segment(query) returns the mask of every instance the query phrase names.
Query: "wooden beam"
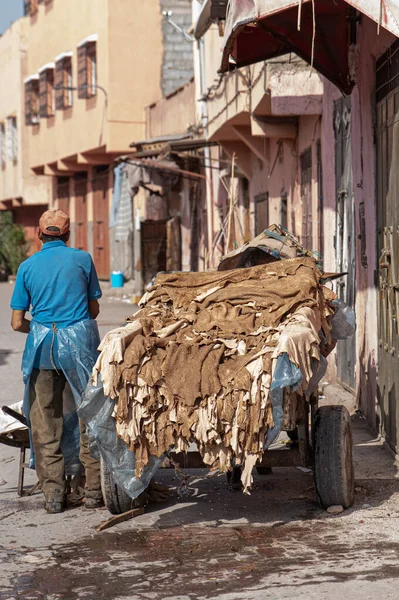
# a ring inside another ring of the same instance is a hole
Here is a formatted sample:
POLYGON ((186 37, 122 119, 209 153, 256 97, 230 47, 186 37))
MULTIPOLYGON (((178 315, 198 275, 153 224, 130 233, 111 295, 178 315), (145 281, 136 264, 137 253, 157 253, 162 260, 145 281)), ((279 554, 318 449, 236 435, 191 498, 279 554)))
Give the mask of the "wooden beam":
POLYGON ((264 164, 268 165, 270 160, 269 151, 269 144, 268 139, 264 136, 261 138, 253 136, 251 132, 251 127, 243 126, 233 126, 233 130, 237 135, 248 147, 264 164))
POLYGON ((44 165, 44 175, 51 176, 72 176, 74 175, 74 171, 69 171, 63 170, 61 171, 56 168, 52 167, 48 165, 44 165))
POLYGON ((251 117, 251 132, 253 137, 262 136, 268 138, 291 139, 295 139, 297 136, 298 128, 296 119, 287 119, 276 117, 271 117, 264 120, 261 120, 251 117))
POLYGON ((84 165, 78 164, 75 162, 63 160, 59 160, 61 161, 57 161, 57 170, 62 171, 77 171, 75 172, 87 171, 89 167, 89 165, 84 165))
POLYGON ((235 153, 238 166, 245 175, 247 179, 251 179, 252 175, 251 152, 248 148, 243 142, 239 141, 220 141, 219 144, 231 158, 235 153))
POLYGON ((98 166, 108 164, 112 164, 114 161, 114 157, 106 154, 92 154, 94 155, 86 154, 77 154, 77 164, 84 165, 98 166))

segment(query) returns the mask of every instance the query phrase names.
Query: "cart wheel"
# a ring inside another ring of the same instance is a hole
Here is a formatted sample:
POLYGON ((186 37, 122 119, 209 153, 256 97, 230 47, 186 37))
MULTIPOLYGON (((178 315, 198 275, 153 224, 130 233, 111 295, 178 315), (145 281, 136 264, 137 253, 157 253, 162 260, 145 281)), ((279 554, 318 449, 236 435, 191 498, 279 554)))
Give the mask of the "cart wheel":
POLYGON ((323 406, 318 409, 315 415, 313 430, 314 476, 317 495, 319 504, 325 509, 333 505, 341 505, 345 508, 349 508, 354 503, 354 472, 352 456, 352 433, 349 413, 344 406, 323 406))
POLYGON ((264 475, 268 475, 272 474, 272 467, 267 467, 257 466, 256 469, 257 473, 262 476, 264 475))
POLYGON ((133 508, 133 499, 119 486, 115 482, 112 474, 101 457, 101 486, 104 503, 111 514, 121 514, 133 508))
POLYGON ((242 473, 241 466, 234 466, 232 470, 227 472, 227 476, 228 482, 231 488, 235 491, 241 491, 242 489, 241 476, 242 473))

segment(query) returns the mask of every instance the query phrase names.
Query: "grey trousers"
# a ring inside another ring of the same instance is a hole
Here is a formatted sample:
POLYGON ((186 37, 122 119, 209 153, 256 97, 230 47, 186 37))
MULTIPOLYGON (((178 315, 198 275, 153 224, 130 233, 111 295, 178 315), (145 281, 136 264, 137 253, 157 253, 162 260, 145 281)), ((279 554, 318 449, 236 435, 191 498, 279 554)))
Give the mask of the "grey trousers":
MULTIPOLYGON (((45 370, 33 369, 30 380, 29 394, 30 398, 30 415, 32 438, 35 455, 36 471, 42 490, 45 494, 46 500, 63 501, 65 497, 66 487, 64 468, 64 459, 61 449, 61 441, 63 429, 63 394, 67 381, 63 373, 58 373, 54 370, 45 370)), ((80 420, 80 459, 85 469, 86 483, 86 490, 99 493, 101 489, 100 470, 100 463, 90 455, 88 437, 84 423, 80 420)))

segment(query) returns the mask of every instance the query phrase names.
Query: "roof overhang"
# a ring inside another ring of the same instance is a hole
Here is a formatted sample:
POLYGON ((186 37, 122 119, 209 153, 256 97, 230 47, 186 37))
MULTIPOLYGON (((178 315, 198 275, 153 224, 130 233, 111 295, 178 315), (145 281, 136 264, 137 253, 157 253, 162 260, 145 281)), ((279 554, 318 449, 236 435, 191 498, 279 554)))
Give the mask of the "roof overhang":
POLYGON ((335 84, 345 93, 350 93, 354 85, 349 66, 349 47, 355 40, 358 11, 366 15, 399 37, 399 0, 384 0, 384 10, 381 10, 381 0, 294 0, 231 0, 227 20, 221 68, 223 72, 292 52, 304 59, 335 84))
POLYGON ((212 23, 226 18, 226 13, 228 0, 205 0, 202 6, 201 10, 194 28, 194 37, 199 40, 208 30, 212 24, 212 23))
POLYGON ((209 146, 217 145, 215 142, 207 140, 203 138, 191 138, 189 134, 178 134, 174 135, 168 135, 131 143, 130 147, 135 149, 135 156, 142 158, 145 157, 158 156, 159 154, 194 151, 209 146))

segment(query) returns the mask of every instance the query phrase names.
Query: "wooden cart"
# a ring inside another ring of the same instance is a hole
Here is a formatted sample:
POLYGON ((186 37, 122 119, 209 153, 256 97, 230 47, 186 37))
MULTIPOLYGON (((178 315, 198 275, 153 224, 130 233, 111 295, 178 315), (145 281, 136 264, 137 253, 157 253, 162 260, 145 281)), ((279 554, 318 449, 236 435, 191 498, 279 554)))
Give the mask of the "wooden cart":
MULTIPOLYGON (((276 449, 270 449, 264 452, 262 460, 256 467, 260 475, 267 475, 273 467, 305 467, 313 470, 316 494, 319 505, 324 508, 335 505, 341 505, 348 509, 354 502, 354 473, 352 453, 352 434, 350 417, 347 409, 341 405, 318 406, 318 397, 315 393, 307 400, 301 396, 297 397, 297 418, 293 428, 285 428, 292 442, 276 449)), ((111 472, 102 461, 102 485, 104 501, 111 514, 119 514, 127 511, 134 507, 134 502, 130 497, 115 481, 111 472)), ((177 453, 171 451, 168 456, 183 469, 207 469, 199 452, 177 453)), ((233 490, 241 490, 241 468, 237 465, 228 475, 228 480, 233 490)))

